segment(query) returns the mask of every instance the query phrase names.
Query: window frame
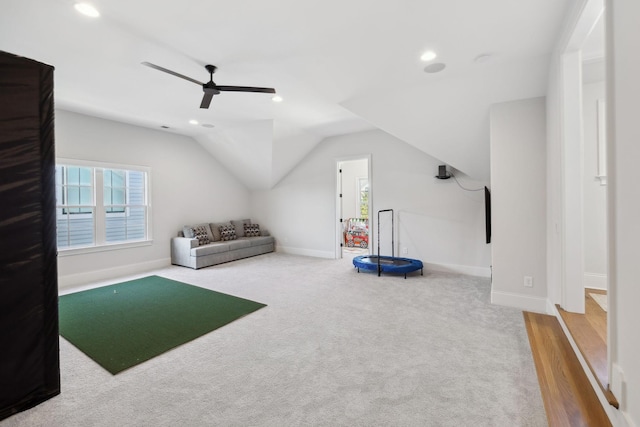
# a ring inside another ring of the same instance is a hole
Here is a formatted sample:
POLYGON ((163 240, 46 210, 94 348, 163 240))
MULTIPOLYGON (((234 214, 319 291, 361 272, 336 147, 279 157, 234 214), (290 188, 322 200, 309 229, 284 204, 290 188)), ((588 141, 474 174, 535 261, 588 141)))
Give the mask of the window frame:
MULTIPOLYGON (((146 166, 92 161, 58 157, 56 161, 56 166, 79 167, 87 167, 92 169, 93 181, 93 195, 94 221, 93 230, 94 236, 92 245, 57 248, 59 257, 130 248, 135 247, 148 246, 153 243, 152 226, 152 203, 151 168, 146 166), (106 241, 106 217, 123 216, 125 212, 107 212, 104 203, 104 169, 131 171, 137 171, 145 174, 145 183, 146 215, 145 232, 146 238, 138 240, 111 242, 106 241)), ((60 208, 56 201, 56 209, 60 208)))

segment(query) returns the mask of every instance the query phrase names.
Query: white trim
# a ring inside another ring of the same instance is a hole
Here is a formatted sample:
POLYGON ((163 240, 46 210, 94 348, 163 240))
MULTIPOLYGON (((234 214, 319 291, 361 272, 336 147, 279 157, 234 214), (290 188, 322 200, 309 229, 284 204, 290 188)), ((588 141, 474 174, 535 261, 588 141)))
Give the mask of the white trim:
POLYGON ((474 276, 489 278, 491 277, 491 267, 470 266, 450 264, 434 263, 423 263, 425 271, 434 271, 452 273, 456 273, 474 276))
POLYGON ((139 171, 144 172, 150 172, 151 168, 148 166, 138 165, 134 165, 119 163, 112 163, 89 160, 66 158, 60 157, 56 157, 56 164, 66 165, 71 166, 78 166, 97 167, 105 169, 126 169, 139 171))
POLYGON ((526 295, 506 292, 494 291, 492 289, 491 296, 491 304, 513 307, 523 310, 539 313, 548 313, 548 306, 549 304, 547 298, 526 295))
POLYGON ((335 259, 335 255, 334 252, 328 251, 322 251, 309 249, 289 247, 277 245, 276 248, 276 252, 288 254, 305 256, 331 259, 335 259))
POLYGON ((584 313, 585 308, 584 287, 581 282, 584 271, 583 204, 583 127, 582 100, 582 62, 580 49, 563 53, 561 57, 562 80, 561 84, 562 122, 561 148, 562 162, 562 232, 563 270, 562 274, 563 286, 561 301, 562 306, 568 311, 578 313, 584 313))
POLYGON ((89 283, 102 280, 112 279, 117 277, 131 275, 166 267, 172 264, 170 257, 141 263, 132 264, 106 269, 62 276, 58 276, 58 286, 59 290, 88 284, 89 283))
POLYGON ((153 244, 153 240, 142 240, 144 241, 127 242, 110 244, 106 244, 98 246, 77 247, 66 249, 58 249, 58 257, 63 257, 87 254, 90 253, 101 252, 124 249, 147 246, 151 246, 153 244))
MULTIPOLYGON (((342 247, 341 245, 343 237, 342 232, 342 225, 340 219, 342 215, 340 194, 342 185, 340 171, 343 162, 363 160, 367 161, 367 175, 369 186, 369 198, 368 202, 369 222, 369 240, 372 241, 373 233, 373 223, 372 219, 373 203, 373 184, 372 161, 372 154, 366 154, 356 155, 334 158, 335 162, 335 169, 334 173, 335 179, 334 183, 335 191, 334 201, 335 213, 335 251, 331 258, 338 259, 342 259, 342 247)), ((371 253, 371 243, 369 246, 369 253, 371 253)), ((324 258, 326 256, 320 256, 324 258)))
POLYGON ((603 290, 607 290, 608 286, 607 287, 608 282, 606 274, 591 273, 585 272, 584 275, 584 287, 587 288, 603 290))

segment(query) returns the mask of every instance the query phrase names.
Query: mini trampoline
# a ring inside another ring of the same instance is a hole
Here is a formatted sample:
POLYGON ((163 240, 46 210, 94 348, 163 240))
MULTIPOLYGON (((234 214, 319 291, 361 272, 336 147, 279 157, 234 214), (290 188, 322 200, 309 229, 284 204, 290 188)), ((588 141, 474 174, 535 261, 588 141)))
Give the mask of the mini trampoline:
POLYGON ((422 276, 423 272, 423 263, 419 260, 414 259, 372 255, 367 255, 363 256, 358 256, 353 259, 353 263, 359 274, 360 269, 367 270, 378 271, 378 276, 382 272, 384 272, 404 274, 406 280, 407 273, 420 270, 422 276))
POLYGON ((419 260, 408 258, 402 258, 393 256, 394 247, 393 234, 393 209, 387 209, 378 211, 378 255, 368 255, 358 256, 353 259, 353 264, 359 273, 361 269, 366 270, 377 271, 379 276, 384 272, 404 274, 405 280, 408 273, 420 270, 423 276, 423 263, 419 260), (392 218, 392 256, 380 256, 380 213, 391 212, 392 218))

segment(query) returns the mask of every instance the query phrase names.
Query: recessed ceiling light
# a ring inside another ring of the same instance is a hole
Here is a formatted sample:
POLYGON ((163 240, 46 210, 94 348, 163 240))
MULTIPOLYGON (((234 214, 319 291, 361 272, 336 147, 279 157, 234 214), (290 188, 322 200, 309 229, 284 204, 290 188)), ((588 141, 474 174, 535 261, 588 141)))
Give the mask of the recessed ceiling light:
POLYGON ((447 64, 441 63, 435 63, 425 67, 424 70, 427 73, 437 73, 445 69, 446 65, 447 64))
POLYGON ((189 120, 189 123, 193 125, 197 125, 200 123, 196 120, 194 119, 190 119, 192 120, 189 120))
POLYGON ((74 8, 80 13, 87 16, 92 17, 96 17, 100 16, 100 14, 96 8, 90 4, 88 3, 75 3, 74 8))
POLYGON ((280 96, 278 95, 274 95, 276 96, 272 97, 272 101, 275 102, 282 102, 283 100, 284 99, 280 96))
POLYGON ((437 54, 433 51, 430 50, 423 53, 420 58, 422 61, 427 62, 432 60, 436 58, 437 56, 437 54))

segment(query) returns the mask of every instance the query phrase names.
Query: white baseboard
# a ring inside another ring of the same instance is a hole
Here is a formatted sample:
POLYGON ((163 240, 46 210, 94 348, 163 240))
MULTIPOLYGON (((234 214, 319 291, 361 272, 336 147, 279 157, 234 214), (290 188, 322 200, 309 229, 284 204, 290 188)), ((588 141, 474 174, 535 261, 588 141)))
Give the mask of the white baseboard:
POLYGON ((583 278, 584 287, 589 288, 603 290, 607 290, 608 285, 607 276, 606 274, 590 273, 585 272, 583 278))
POLYGON ((496 291, 491 291, 491 303, 493 304, 514 307, 522 310, 540 313, 548 313, 549 305, 547 298, 538 297, 520 294, 496 291))
POLYGON ((142 263, 131 264, 108 269, 98 270, 82 273, 62 276, 58 276, 58 288, 61 290, 88 284, 94 282, 111 279, 123 276, 131 275, 166 267, 172 264, 170 258, 166 258, 142 263))
POLYGON ((486 267, 470 266, 450 264, 430 263, 424 263, 425 270, 430 271, 446 272, 463 274, 467 275, 490 278, 491 276, 491 271, 490 267, 486 267))
POLYGON ((333 259, 335 258, 335 253, 330 251, 323 251, 307 249, 282 246, 277 245, 276 248, 276 252, 297 255, 322 258, 333 259))

